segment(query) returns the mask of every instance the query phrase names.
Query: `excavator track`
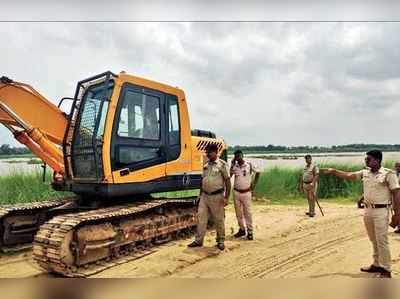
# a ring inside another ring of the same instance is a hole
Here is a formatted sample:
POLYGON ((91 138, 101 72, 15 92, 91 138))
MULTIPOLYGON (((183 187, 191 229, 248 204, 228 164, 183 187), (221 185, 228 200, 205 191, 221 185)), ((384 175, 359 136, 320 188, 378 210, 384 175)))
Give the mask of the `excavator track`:
POLYGON ((85 277, 111 267, 143 256, 154 252, 153 246, 168 242, 172 239, 190 235, 197 224, 197 198, 183 198, 181 199, 162 199, 138 202, 77 213, 65 214, 53 218, 41 226, 35 237, 33 245, 33 258, 39 266, 49 272, 69 277, 85 277))
POLYGON ((50 210, 63 205, 76 199, 76 197, 69 197, 71 198, 56 199, 45 201, 25 204, 5 205, 0 205, 0 250, 5 253, 17 251, 32 247, 32 242, 36 233, 41 225, 47 221, 52 217, 50 210))

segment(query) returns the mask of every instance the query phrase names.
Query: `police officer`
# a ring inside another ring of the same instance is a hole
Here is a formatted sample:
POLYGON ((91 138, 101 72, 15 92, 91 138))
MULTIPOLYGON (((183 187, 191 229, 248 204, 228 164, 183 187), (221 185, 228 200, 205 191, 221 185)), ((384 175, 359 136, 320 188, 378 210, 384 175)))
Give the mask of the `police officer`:
POLYGON ((364 221, 367 233, 373 246, 373 262, 370 266, 359 269, 364 272, 374 273, 378 273, 379 277, 387 278, 391 278, 391 258, 388 240, 388 232, 390 205, 393 198, 393 204, 394 214, 391 221, 390 226, 395 227, 400 224, 400 188, 398 180, 394 171, 381 167, 382 156, 382 152, 377 150, 368 151, 365 160, 367 168, 356 172, 347 172, 341 171, 331 168, 325 169, 321 169, 322 173, 330 174, 345 179, 350 180, 361 179, 363 183, 364 199, 364 221))
POLYGON ((203 168, 202 182, 200 192, 200 200, 198 210, 198 221, 196 239, 187 246, 190 247, 200 247, 203 245, 203 241, 206 231, 209 216, 212 216, 213 218, 217 233, 216 242, 217 240, 217 247, 221 250, 225 249, 224 243, 225 235, 225 218, 224 207, 228 204, 231 188, 230 178, 226 162, 218 158, 218 148, 216 144, 211 144, 206 148, 208 161, 203 168))
POLYGON ((234 152, 234 157, 231 164, 230 172, 231 176, 234 176, 234 205, 239 228, 238 232, 233 237, 238 238, 246 235, 246 229, 247 231, 247 240, 253 240, 253 229, 251 207, 252 193, 258 181, 260 174, 259 170, 251 163, 243 159, 243 152, 239 150, 234 152), (254 174, 254 182, 252 180, 254 174))
MULTIPOLYGON (((394 171, 395 171, 400 185, 400 163, 398 160, 395 164, 395 168, 394 171)), ((400 226, 398 226, 396 230, 393 232, 397 233, 400 233, 400 226)))
POLYGON ((311 155, 306 155, 305 158, 306 165, 305 165, 301 179, 300 186, 302 192, 304 192, 307 198, 309 206, 309 211, 305 213, 310 217, 315 217, 315 207, 317 191, 319 174, 319 168, 312 163, 312 159, 311 155))

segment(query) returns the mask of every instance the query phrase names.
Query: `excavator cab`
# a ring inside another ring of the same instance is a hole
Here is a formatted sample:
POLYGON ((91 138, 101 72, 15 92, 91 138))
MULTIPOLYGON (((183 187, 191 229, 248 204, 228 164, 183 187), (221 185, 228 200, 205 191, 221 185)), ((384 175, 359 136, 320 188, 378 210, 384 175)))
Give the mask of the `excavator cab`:
MULTIPOLYGON (((59 189, 71 191, 80 194, 95 194, 102 197, 111 197, 195 188, 199 188, 202 156, 198 150, 192 151, 192 139, 188 112, 184 93, 181 89, 122 73, 118 75, 107 72, 79 82, 70 114, 63 145, 66 177, 59 189)), ((219 144, 222 152, 224 145, 220 139, 219 144)))

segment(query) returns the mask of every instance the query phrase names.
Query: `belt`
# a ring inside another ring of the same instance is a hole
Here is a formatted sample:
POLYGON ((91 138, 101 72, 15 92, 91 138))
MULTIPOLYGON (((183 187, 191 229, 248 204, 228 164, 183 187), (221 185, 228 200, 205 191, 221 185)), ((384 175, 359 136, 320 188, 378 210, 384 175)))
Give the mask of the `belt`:
POLYGON ((224 192, 224 189, 218 189, 218 190, 211 192, 207 192, 203 190, 201 191, 203 192, 207 195, 216 195, 224 192))
POLYGON ((234 190, 240 193, 246 193, 251 191, 251 188, 244 189, 242 190, 235 188, 234 189, 234 190))
POLYGON ((310 184, 314 181, 309 181, 311 182, 302 182, 305 184, 310 184))
POLYGON ((370 203, 364 205, 368 208, 386 208, 390 207, 390 204, 368 204, 370 203))

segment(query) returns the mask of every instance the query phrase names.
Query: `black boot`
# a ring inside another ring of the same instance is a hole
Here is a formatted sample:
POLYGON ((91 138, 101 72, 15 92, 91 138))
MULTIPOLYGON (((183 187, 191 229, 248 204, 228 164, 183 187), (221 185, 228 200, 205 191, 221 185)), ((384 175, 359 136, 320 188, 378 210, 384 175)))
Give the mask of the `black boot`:
POLYGON ((253 234, 252 232, 248 232, 247 237, 248 240, 253 240, 254 239, 253 234))
POLYGON ((235 238, 238 238, 246 235, 246 234, 245 230, 239 229, 237 233, 235 234, 234 235, 235 238))
POLYGON ((202 244, 201 244, 196 241, 191 242, 193 243, 188 244, 188 247, 192 247, 190 248, 195 247, 202 247, 202 244))

